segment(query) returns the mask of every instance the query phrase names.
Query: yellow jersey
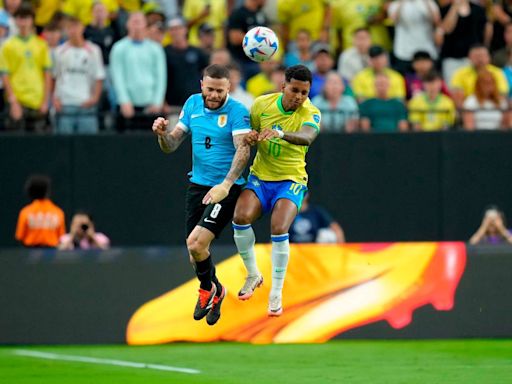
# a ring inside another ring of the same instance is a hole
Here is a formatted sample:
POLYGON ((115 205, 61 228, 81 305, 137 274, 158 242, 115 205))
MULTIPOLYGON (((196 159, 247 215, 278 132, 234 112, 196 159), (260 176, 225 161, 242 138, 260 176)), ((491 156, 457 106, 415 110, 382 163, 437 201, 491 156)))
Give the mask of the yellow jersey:
MULTIPOLYGON (((455 71, 452 77, 450 85, 452 89, 461 89, 464 93, 464 97, 467 97, 474 93, 478 73, 474 67, 470 65, 462 67, 455 71)), ((503 70, 493 65, 489 64, 484 68, 492 74, 496 82, 499 92, 503 95, 507 95, 509 90, 508 83, 504 74, 503 70)))
MULTIPOLYGON (((85 26, 89 25, 92 21, 92 10, 95 0, 64 0, 61 9, 62 13, 76 17, 80 19, 85 26)), ((106 7, 109 13, 117 13, 119 9, 119 5, 117 0, 100 0, 106 7)))
POLYGON ((436 131, 450 128, 454 124, 456 115, 456 110, 454 102, 447 96, 443 94, 439 94, 434 101, 427 98, 426 93, 420 93, 412 98, 408 104, 409 114, 409 121, 414 124, 418 124, 422 131, 436 131))
MULTIPOLYGON (((376 97, 375 78, 375 71, 371 68, 366 68, 356 74, 352 81, 352 88, 358 99, 367 99, 376 97)), ((394 98, 405 99, 406 93, 406 87, 404 78, 401 74, 389 68, 385 68, 384 71, 385 75, 389 78, 390 86, 388 92, 388 98, 394 98)))
POLYGON ((320 32, 323 28, 325 7, 329 5, 330 0, 278 0, 277 5, 278 18, 281 23, 289 25, 289 40, 295 40, 298 30, 306 30, 310 32, 312 41, 318 40, 320 32))
MULTIPOLYGON (((250 172, 263 181, 279 181, 290 180, 307 186, 308 176, 305 169, 306 165, 305 157, 309 147, 292 144, 282 139, 275 138, 271 140, 260 141, 257 146, 257 153, 250 172)), ((257 131, 269 128, 290 132, 298 132, 305 125, 310 126, 320 131, 321 112, 308 99, 295 111, 285 111, 282 105, 282 93, 274 93, 267 95, 261 96, 256 99, 251 109, 250 118, 252 128, 257 131)))
POLYGON ((49 23, 56 12, 60 9, 61 5, 61 0, 46 0, 42 1, 38 1, 35 10, 35 25, 42 27, 49 23))
POLYGON ((222 48, 224 41, 224 34, 223 25, 228 16, 227 11, 227 0, 185 0, 183 7, 183 17, 188 20, 191 20, 198 17, 208 4, 210 7, 210 14, 195 25, 190 28, 189 33, 189 43, 194 46, 200 46, 199 35, 199 26, 204 23, 209 23, 214 29, 215 39, 214 48, 222 48))
POLYGON ((52 64, 50 55, 50 51, 46 42, 41 38, 35 35, 24 38, 16 35, 8 39, 1 48, 0 59, 0 71, 8 75, 15 95, 20 104, 29 108, 36 109, 40 108, 44 98, 45 85, 44 80, 44 72, 51 69, 52 64))

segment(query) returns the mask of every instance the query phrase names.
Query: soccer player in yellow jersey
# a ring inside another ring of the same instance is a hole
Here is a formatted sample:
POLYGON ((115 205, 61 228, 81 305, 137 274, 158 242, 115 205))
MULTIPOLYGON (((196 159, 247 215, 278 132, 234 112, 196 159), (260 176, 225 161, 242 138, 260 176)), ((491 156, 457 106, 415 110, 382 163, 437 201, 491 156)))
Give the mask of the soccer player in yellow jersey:
POLYGON ((288 231, 301 206, 307 187, 308 177, 305 168, 305 158, 308 148, 319 134, 320 112, 310 101, 308 97, 312 81, 312 75, 309 69, 301 64, 287 68, 285 75, 285 81, 282 87, 282 92, 257 97, 252 107, 250 116, 252 129, 247 138, 250 145, 257 145, 257 153, 250 172, 247 185, 237 201, 233 220, 234 240, 248 272, 245 284, 238 294, 239 299, 246 300, 251 297, 255 289, 264 282, 256 264, 254 248, 255 237, 251 224, 263 214, 271 212, 272 264, 272 285, 269 299, 268 316, 280 316, 282 312, 282 290, 289 257, 289 248, 288 231))

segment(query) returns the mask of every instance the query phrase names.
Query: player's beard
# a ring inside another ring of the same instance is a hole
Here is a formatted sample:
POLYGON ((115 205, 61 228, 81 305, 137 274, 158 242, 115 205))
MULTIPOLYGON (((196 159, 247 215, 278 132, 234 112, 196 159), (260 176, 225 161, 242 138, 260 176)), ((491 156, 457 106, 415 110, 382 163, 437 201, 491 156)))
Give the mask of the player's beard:
POLYGON ((222 107, 226 101, 227 95, 219 101, 220 102, 215 101, 215 107, 211 107, 208 102, 207 99, 207 98, 203 93, 202 95, 202 99, 203 97, 204 104, 208 109, 212 110, 216 110, 222 107))

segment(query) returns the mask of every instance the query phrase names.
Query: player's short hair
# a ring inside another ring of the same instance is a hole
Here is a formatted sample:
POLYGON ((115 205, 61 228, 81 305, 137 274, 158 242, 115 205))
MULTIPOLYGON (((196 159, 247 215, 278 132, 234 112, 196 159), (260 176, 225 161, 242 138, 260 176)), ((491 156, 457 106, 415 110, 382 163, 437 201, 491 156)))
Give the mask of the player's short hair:
POLYGON ((33 174, 35 175, 30 175, 25 184, 25 189, 26 193, 31 200, 43 199, 49 196, 50 192, 51 183, 51 179, 46 175, 38 174, 33 174))
POLYGON ((312 75, 311 71, 305 66, 300 64, 299 65, 295 65, 290 67, 286 69, 285 74, 285 81, 289 83, 292 79, 298 80, 301 81, 306 81, 312 84, 312 75))
POLYGON ((217 79, 222 79, 224 78, 229 79, 229 70, 227 67, 220 65, 216 64, 212 64, 205 68, 203 74, 204 77, 208 76, 209 77, 217 79))

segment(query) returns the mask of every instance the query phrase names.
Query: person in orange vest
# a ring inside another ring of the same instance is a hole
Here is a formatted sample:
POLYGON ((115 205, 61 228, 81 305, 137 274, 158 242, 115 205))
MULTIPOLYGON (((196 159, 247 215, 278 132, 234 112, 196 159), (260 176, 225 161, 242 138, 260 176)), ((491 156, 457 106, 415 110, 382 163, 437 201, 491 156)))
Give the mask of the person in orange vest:
POLYGON ((51 181, 49 177, 44 175, 31 175, 24 186, 28 196, 32 202, 21 209, 19 215, 16 229, 15 238, 27 247, 56 247, 59 242, 59 238, 66 233, 64 212, 49 199, 51 181))

